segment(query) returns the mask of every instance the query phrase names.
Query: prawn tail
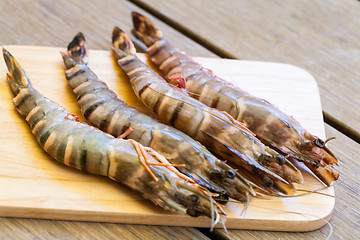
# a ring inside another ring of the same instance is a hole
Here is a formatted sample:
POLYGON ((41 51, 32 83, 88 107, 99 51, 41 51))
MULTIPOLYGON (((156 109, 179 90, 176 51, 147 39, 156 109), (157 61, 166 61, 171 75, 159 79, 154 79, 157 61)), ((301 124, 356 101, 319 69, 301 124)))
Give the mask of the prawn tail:
MULTIPOLYGON (((88 50, 87 43, 84 36, 81 32, 79 32, 68 45, 67 50, 68 51, 68 55, 75 63, 86 64, 88 63, 88 50)), ((64 63, 65 63, 67 67, 69 67, 66 61, 64 59, 64 63)), ((70 62, 72 61, 67 60, 70 62)))
POLYGON ((132 14, 133 23, 134 27, 133 34, 140 40, 148 47, 152 45, 154 42, 162 39, 162 32, 157 29, 157 28, 149 19, 142 15, 138 13, 133 11, 131 14, 132 14))
POLYGON ((14 57, 4 48, 3 49, 3 56, 7 66, 8 70, 7 79, 11 89, 14 95, 17 95, 22 88, 26 88, 31 87, 31 84, 24 71, 20 65, 14 57))
POLYGON ((112 38, 113 50, 117 57, 121 59, 122 58, 128 55, 134 55, 136 54, 136 50, 134 45, 125 32, 118 27, 115 27, 112 34, 112 38))
POLYGON ((66 69, 69 69, 76 65, 76 63, 70 56, 63 52, 60 52, 61 55, 63 59, 64 64, 66 67, 66 69))

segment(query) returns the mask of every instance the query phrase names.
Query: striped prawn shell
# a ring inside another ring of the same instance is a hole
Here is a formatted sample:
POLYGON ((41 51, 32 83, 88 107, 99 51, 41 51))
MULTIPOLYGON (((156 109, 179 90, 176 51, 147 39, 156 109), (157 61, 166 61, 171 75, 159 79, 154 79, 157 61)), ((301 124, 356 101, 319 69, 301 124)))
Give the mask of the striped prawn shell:
POLYGON ((158 122, 154 119, 139 112, 134 108, 129 106, 120 99, 116 97, 115 93, 109 89, 105 83, 98 79, 96 75, 90 70, 86 64, 77 64, 66 71, 66 77, 68 82, 72 88, 82 112, 87 119, 91 124, 116 137, 123 133, 129 126, 133 130, 126 138, 135 140, 146 146, 150 147, 162 154, 172 163, 177 164, 185 164, 185 166, 178 168, 201 185, 210 189, 215 192, 224 192, 224 188, 229 196, 242 201, 248 201, 248 188, 252 192, 251 187, 241 179, 231 179, 227 178, 225 173, 221 178, 213 179, 211 173, 229 171, 236 172, 232 168, 215 157, 201 144, 179 130, 158 122))
POLYGON ((245 98, 244 102, 249 95, 246 91, 237 92, 233 90, 235 88, 233 84, 227 82, 213 74, 212 71, 202 67, 199 63, 195 62, 191 57, 181 52, 175 48, 165 40, 156 41, 147 51, 152 62, 154 62, 165 75, 167 79, 172 75, 177 74, 181 74, 186 81, 186 86, 190 95, 194 98, 200 101, 209 107, 219 109, 227 112, 236 119, 239 120, 238 116, 239 116, 241 110, 242 112, 247 108, 243 106, 244 105, 237 102, 237 98, 245 98), (228 100, 230 96, 232 99, 228 100))
MULTIPOLYGON (((154 119, 146 115, 141 113, 134 108, 129 106, 124 102, 112 91, 108 87, 103 81, 99 80, 97 76, 84 64, 78 64, 74 67, 66 70, 66 77, 68 82, 72 88, 82 113, 87 120, 94 126, 116 137, 120 135, 130 127, 134 130, 126 137, 135 140, 146 146, 153 147, 165 146, 161 149, 168 153, 172 152, 174 156, 174 149, 164 149, 166 144, 175 145, 170 142, 175 140, 176 143, 187 142, 190 144, 197 143, 181 132, 166 125, 159 123, 154 119), (165 135, 169 135, 168 139, 161 139, 167 136, 165 135)), ((214 166, 214 161, 209 163, 214 166)))
MULTIPOLYGON (((243 91, 239 92, 233 90, 237 89, 232 84, 228 83, 214 75, 210 70, 204 68, 189 56, 175 48, 164 39, 161 32, 157 28, 148 18, 136 12, 132 12, 132 16, 134 27, 134 35, 144 43, 148 47, 147 51, 152 62, 159 67, 160 71, 164 74, 168 82, 185 89, 192 98, 199 100, 207 106, 224 111, 223 113, 236 119, 239 114, 244 115, 244 112, 252 112, 256 115, 257 114, 262 117, 253 119, 251 115, 247 117, 251 124, 257 126, 258 121, 266 121, 269 116, 272 120, 273 116, 259 114, 256 105, 270 105, 265 100, 253 101, 254 105, 245 103, 254 99, 247 99, 250 95, 243 91), (237 101, 239 97, 245 101, 237 101)), ((283 177, 290 182, 302 182, 302 177, 300 171, 282 156, 278 155, 270 158, 266 156, 264 161, 263 155, 258 155, 257 162, 265 166, 283 177)), ((224 143, 224 136, 220 137, 213 134, 217 141, 224 143)), ((225 144, 227 148, 231 148, 231 144, 225 144)), ((236 148, 231 150, 233 152, 239 150, 236 148)), ((262 137, 257 132, 255 131, 256 135, 262 137)), ((240 151, 241 155, 245 151, 240 151)), ((231 122, 235 122, 232 118, 231 122)), ((252 147, 248 145, 245 147, 252 147)), ((240 122, 236 122, 241 125, 240 122)))
MULTIPOLYGON (((24 117, 34 136, 47 153, 58 161, 68 166, 97 175, 107 176, 113 179, 122 180, 118 170, 110 167, 115 159, 115 150, 118 145, 128 145, 123 149, 131 149, 131 143, 120 139, 116 139, 112 136, 104 133, 91 126, 77 122, 75 118, 57 104, 44 97, 31 87, 26 88, 22 88, 13 100, 14 105, 17 111, 24 117)), ((136 162, 137 157, 136 151, 128 151, 136 162)), ((126 178, 131 178, 131 171, 129 171, 126 178)))
POLYGON ((156 64, 165 75, 166 79, 170 79, 173 74, 180 74, 184 77, 189 95, 210 107, 219 109, 228 113, 237 120, 246 124, 248 128, 252 131, 268 145, 291 158, 305 163, 313 172, 317 176, 328 185, 338 178, 338 174, 320 164, 338 165, 338 161, 328 148, 324 148, 306 152, 301 150, 317 146, 310 143, 317 138, 306 131, 296 120, 284 113, 274 105, 265 100, 252 95, 236 86, 220 78, 207 69, 203 67, 189 56, 181 52, 175 48, 165 40, 162 39, 155 42, 147 49, 151 61, 156 64))
POLYGON ((216 76, 209 70, 203 67, 189 56, 177 50, 170 44, 165 39, 156 42, 147 49, 148 54, 151 59, 168 78, 174 74, 182 74, 186 80, 186 86, 191 96, 210 107, 219 109, 227 112, 236 119, 242 122, 245 122, 248 127, 260 137, 267 139, 270 135, 266 137, 269 133, 269 124, 274 128, 283 129, 283 139, 287 139, 289 136, 297 138, 297 141, 304 141, 303 128, 292 119, 279 111, 277 108, 265 100, 253 96, 230 83, 216 76), (292 126, 291 128, 285 125, 288 121, 292 126), (272 112, 277 113, 277 117, 272 116, 272 112))
POLYGON ((189 135, 203 144, 217 155, 228 160, 237 166, 241 166, 252 173, 260 170, 263 174, 279 180, 288 183, 280 177, 274 173, 257 163, 256 160, 262 154, 276 156, 276 152, 264 146, 259 140, 254 137, 247 131, 243 130, 236 125, 230 122, 226 115, 214 109, 208 107, 187 95, 183 90, 173 87, 168 84, 159 76, 149 68, 134 55, 128 55, 118 60, 119 64, 128 75, 135 93, 142 102, 160 116, 161 119, 189 135))
POLYGON ((210 194, 204 191, 196 184, 183 176, 175 168, 171 167, 165 158, 150 148, 146 148, 133 140, 118 139, 95 128, 86 124, 77 122, 77 118, 55 103, 46 98, 33 88, 25 73, 17 61, 7 50, 3 49, 3 55, 9 72, 7 78, 10 88, 14 95, 13 102, 16 109, 25 119, 36 139, 46 152, 58 161, 68 166, 93 174, 106 176, 135 190, 154 203, 165 209, 194 216, 205 215, 210 217, 215 215, 219 219, 219 211, 224 214, 223 210, 212 200, 210 194))
MULTIPOLYGON (((66 77, 68 82, 71 86, 76 97, 81 110, 83 114, 89 121, 93 125, 114 136, 120 136, 127 128, 131 127, 134 131, 126 137, 138 141, 144 145, 155 148, 162 144, 164 149, 166 144, 173 145, 186 142, 189 144, 196 144, 198 143, 185 134, 164 124, 159 123, 154 119, 137 111, 135 108, 129 106, 116 96, 114 92, 109 89, 105 83, 97 79, 96 75, 85 65, 78 65, 66 71, 66 77), (169 135, 165 143, 161 138, 165 137, 169 135), (171 142, 175 140, 174 144, 171 142)), ((175 151, 171 146, 171 149, 163 150, 169 153, 175 151)), ((215 166, 215 157, 209 164, 215 166)), ((207 151, 204 147, 205 153, 207 151)))
MULTIPOLYGON (((159 182, 155 182, 143 166, 139 160, 139 156, 134 147, 132 140, 128 140, 118 139, 95 128, 86 124, 77 122, 74 117, 58 105, 44 97, 35 90, 30 87, 28 88, 22 88, 13 100, 16 110, 23 116, 30 127, 33 134, 39 143, 47 153, 59 162, 71 167, 90 173, 98 175, 106 176, 115 181, 120 182, 137 191, 156 204, 167 210, 186 213, 186 209, 174 202, 167 204, 165 200, 158 196, 172 195, 177 199, 179 193, 192 195, 194 190, 190 190, 191 186, 185 186, 188 184, 182 179, 178 178, 175 173, 162 166, 150 166, 151 170, 159 177, 159 182)), ((158 163, 149 156, 148 163, 158 163)))

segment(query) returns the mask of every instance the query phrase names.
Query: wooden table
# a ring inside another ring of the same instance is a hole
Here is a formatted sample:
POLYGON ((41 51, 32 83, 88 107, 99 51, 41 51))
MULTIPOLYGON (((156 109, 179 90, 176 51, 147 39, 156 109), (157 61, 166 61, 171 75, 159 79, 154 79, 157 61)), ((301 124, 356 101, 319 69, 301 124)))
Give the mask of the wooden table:
MULTIPOLYGON (((336 205, 331 221, 334 230, 331 239, 352 239, 360 237, 360 202, 359 198, 360 186, 360 178, 356 170, 360 168, 358 160, 360 153, 360 36, 360 2, 355 0, 327 1, 314 0, 262 1, 258 0, 252 1, 177 1, 173 0, 161 1, 118 1, 112 0, 94 1, 18 1, 2 0, 0 4, 0 45, 31 45, 64 47, 78 31, 84 32, 92 49, 108 50, 110 43, 109 34, 116 24, 129 33, 131 27, 130 11, 135 10, 151 18, 162 30, 168 40, 193 56, 234 58, 240 59, 289 63, 305 69, 315 77, 319 85, 326 131, 326 136, 335 136, 337 140, 329 143, 335 154, 341 159, 340 178, 336 183, 336 205)), ((107 239, 119 238, 126 239, 227 239, 223 230, 216 230, 210 233, 208 229, 81 222, 11 218, 0 218, 0 239, 107 239)), ((245 239, 325 239, 329 233, 330 227, 326 226, 317 231, 301 233, 234 230, 229 231, 233 238, 245 239)))

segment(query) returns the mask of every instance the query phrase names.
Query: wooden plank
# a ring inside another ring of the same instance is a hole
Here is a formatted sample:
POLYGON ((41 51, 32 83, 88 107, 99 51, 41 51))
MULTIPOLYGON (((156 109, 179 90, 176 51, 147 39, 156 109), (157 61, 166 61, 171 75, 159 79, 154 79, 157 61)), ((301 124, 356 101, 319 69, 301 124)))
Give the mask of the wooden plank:
MULTIPOLYGON (((194 39, 216 52, 222 56, 249 60, 281 62, 296 65, 310 72, 318 82, 326 120, 339 126, 353 135, 355 139, 360 139, 360 111, 354 111, 354 106, 360 106, 360 75, 358 69, 360 63, 359 46, 360 33, 359 29, 360 19, 360 5, 358 1, 349 0, 337 1, 318 1, 309 0, 303 1, 289 0, 286 5, 283 1, 233 1, 229 0, 221 1, 194 1, 188 0, 182 1, 170 0, 166 2, 153 0, 146 1, 134 0, 138 4, 194 39)), ((163 30, 165 38, 170 35, 163 30)))
MULTIPOLYGON (((10 0, 1 0, 0 5, 1 12, 0 19, 1 28, 0 45, 27 45, 50 46, 62 46, 66 47, 70 40, 80 31, 89 37, 88 41, 92 48, 106 50, 110 49, 111 43, 111 34, 114 27, 118 26, 129 33, 132 28, 131 11, 138 11, 146 15, 146 12, 134 5, 126 1, 107 0, 101 1, 91 0, 84 2, 80 0, 75 0, 71 1, 61 0, 55 2, 46 0, 32 1, 22 1, 20 9, 18 2, 10 0), (32 11, 30 15, 28 11, 32 11)), ((181 34, 160 21, 155 20, 156 24, 167 31, 171 35, 170 39, 178 44, 187 51, 191 52, 196 47, 196 56, 210 57, 215 55, 205 49, 205 48, 188 38, 184 38, 181 34)))
POLYGON ((200 239, 205 240, 209 238, 194 228, 156 226, 134 225, 107 223, 82 222, 72 221, 62 221, 48 220, 30 219, 0 218, 0 239, 35 239, 39 240, 46 239, 126 239, 130 240, 147 239, 157 239, 161 240, 184 239, 188 240, 193 239, 200 239))
MULTIPOLYGON (((0 171, 0 203, 1 215, 6 216, 94 221, 183 226, 209 227, 211 222, 207 217, 196 218, 168 213, 154 206, 135 193, 104 178, 88 175, 56 163, 42 151, 34 140, 27 126, 13 108, 5 77, 6 67, 2 62, 0 68, 0 92, 0 105, 3 118, 0 122, 1 141, 7 146, 0 153, 0 160, 2 167, 0 171), (23 151, 16 150, 21 144, 23 151)), ((240 84, 246 86, 245 90, 252 92, 275 103, 284 111, 294 116, 303 126, 316 135, 325 138, 318 89, 314 79, 306 72, 294 66, 282 64, 206 58, 196 58, 206 67, 212 68, 217 75, 233 80, 233 84, 240 84), (304 95, 308 96, 307 101, 302 100, 304 95), (284 91, 288 94, 278 94, 284 91)), ((335 203, 334 199, 320 195, 307 195, 302 197, 290 198, 254 199, 249 206, 245 215, 241 215, 243 205, 234 202, 228 203, 224 208, 227 213, 227 228, 238 228, 290 231, 307 231, 321 227, 324 223, 321 218, 329 219, 335 203), (293 210, 307 215, 292 214, 293 210)), ((79 115, 80 111, 66 82, 59 48, 19 46, 4 46, 17 58, 32 80, 33 86, 48 97, 63 106, 71 112, 79 115), (47 58, 46 69, 42 66, 43 58, 47 58)), ((148 111, 136 98, 129 86, 128 81, 108 51, 90 51, 90 67, 113 89, 117 91, 121 99, 144 112, 148 111)), ((300 188, 318 189, 323 186, 308 173, 304 172, 305 185, 300 188)), ((324 191, 328 194, 333 194, 333 187, 324 191)))
MULTIPOLYGON (((334 149, 334 153, 341 158, 341 165, 339 169, 340 175, 339 180, 335 183, 336 189, 336 206, 330 222, 333 228, 333 232, 330 239, 353 239, 360 235, 360 198, 358 197, 360 193, 360 177, 357 171, 360 167, 360 163, 357 159, 360 154, 360 145, 338 131, 326 124, 326 135, 336 137, 336 140, 329 142, 329 146, 334 149)), ((330 227, 327 225, 322 228, 315 231, 304 233, 274 232, 235 230, 230 230, 230 235, 237 239, 321 239, 325 239, 330 233, 330 227)), ((227 235, 221 230, 215 230, 214 237, 223 238, 227 239, 227 235)))

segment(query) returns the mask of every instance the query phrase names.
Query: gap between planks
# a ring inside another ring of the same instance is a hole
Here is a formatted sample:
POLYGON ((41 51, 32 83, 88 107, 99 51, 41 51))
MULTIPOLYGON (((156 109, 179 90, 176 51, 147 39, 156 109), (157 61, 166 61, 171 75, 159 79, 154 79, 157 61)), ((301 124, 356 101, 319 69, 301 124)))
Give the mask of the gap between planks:
MULTIPOLYGON (((166 16, 156 9, 152 7, 148 4, 140 0, 129 0, 130 2, 148 12, 149 14, 168 25, 190 39, 199 44, 211 52, 222 58, 235 59, 239 59, 229 52, 217 46, 184 26, 180 23, 166 16)), ((343 123, 339 120, 332 116, 328 113, 322 110, 324 122, 328 124, 350 138, 356 142, 360 144, 360 132, 343 123)), ((139 44, 136 40, 136 45, 141 51, 145 52, 144 45, 139 44)))
POLYGON ((159 11, 153 8, 148 4, 144 2, 137 0, 128 0, 131 2, 145 11, 146 11, 153 16, 162 21, 169 26, 181 33, 195 42, 201 45, 208 50, 213 53, 220 57, 224 58, 233 59, 237 59, 236 57, 229 52, 224 50, 192 31, 180 23, 177 22, 166 16, 159 11))

